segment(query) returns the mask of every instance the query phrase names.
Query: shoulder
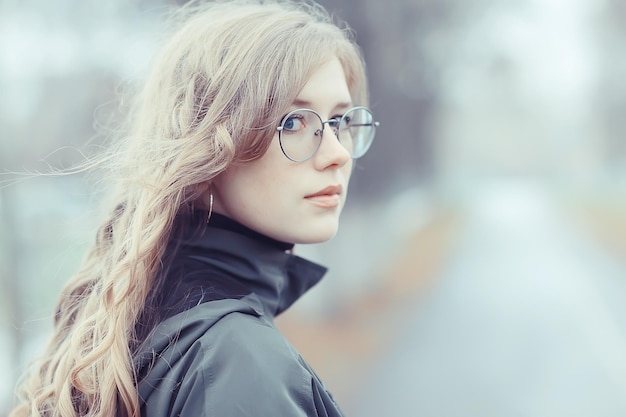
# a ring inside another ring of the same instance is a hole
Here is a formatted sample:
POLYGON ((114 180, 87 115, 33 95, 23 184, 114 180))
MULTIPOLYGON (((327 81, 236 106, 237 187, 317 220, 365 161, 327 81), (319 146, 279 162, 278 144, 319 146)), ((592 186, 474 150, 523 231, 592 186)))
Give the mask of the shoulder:
POLYGON ((210 328, 197 341, 200 346, 188 354, 200 356, 196 364, 196 370, 203 373, 203 377, 209 385, 219 378, 247 385, 263 381, 270 381, 302 384, 306 381, 308 372, 302 365, 300 355, 278 330, 261 316, 255 316, 239 312, 234 312, 223 317, 210 328))
MULTIPOLYGON (((263 318, 240 313, 233 313, 224 317, 211 328, 202 338, 203 354, 206 369, 210 371, 218 365, 220 372, 227 372, 246 369, 246 378, 286 380, 294 376, 294 371, 305 372, 300 362, 300 355, 277 329, 263 318)), ((212 371, 207 373, 213 375, 212 371)))
POLYGON ((219 354, 232 355, 237 353, 241 355, 254 356, 260 349, 269 350, 267 353, 279 352, 293 359, 300 358, 295 350, 273 324, 272 319, 266 316, 253 295, 238 299, 229 299, 217 300, 204 303, 171 317, 157 326, 146 344, 154 351, 160 352, 161 356, 167 351, 171 351, 170 360, 175 360, 184 356, 192 356, 201 351, 202 357, 206 359, 219 354))
POLYGON ((142 382, 144 407, 150 414, 164 409, 171 410, 166 415, 196 416, 209 415, 252 415, 256 416, 275 415, 302 416, 317 415, 312 397, 312 376, 297 352, 278 330, 261 316, 244 310, 234 310, 224 314, 207 327, 197 324, 197 316, 206 316, 209 310, 215 310, 214 301, 190 310, 186 317, 179 317, 178 338, 155 357, 153 369, 142 382), (203 331, 197 331, 198 325, 203 331))
POLYGON ((200 398, 208 415, 277 416, 306 416, 317 415, 311 395, 312 391, 312 376, 302 364, 299 354, 295 350, 275 327, 259 318, 239 313, 233 313, 221 319, 205 336, 203 341, 202 360, 197 362, 196 377, 183 382, 181 389, 184 393, 185 403, 192 407, 197 407, 196 403, 200 398))

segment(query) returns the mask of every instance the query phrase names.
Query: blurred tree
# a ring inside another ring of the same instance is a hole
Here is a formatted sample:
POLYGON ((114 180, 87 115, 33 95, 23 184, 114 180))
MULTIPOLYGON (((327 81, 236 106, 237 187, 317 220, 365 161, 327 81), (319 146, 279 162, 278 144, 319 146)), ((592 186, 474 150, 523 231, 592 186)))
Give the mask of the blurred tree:
POLYGON ((626 173, 626 141, 623 136, 626 129, 626 86, 623 79, 626 72, 626 57, 622 51, 626 42, 626 2, 619 0, 609 0, 602 3, 603 7, 597 19, 597 27, 599 34, 597 41, 597 49, 600 53, 600 70, 599 83, 596 96, 606 145, 605 153, 607 165, 611 171, 617 170, 626 173))
POLYGON ((355 177, 351 188, 360 199, 378 198, 398 192, 397 188, 431 181, 435 173, 434 148, 435 134, 433 130, 448 63, 457 43, 465 36, 466 28, 480 12, 491 4, 493 0, 478 0, 470 3, 459 0, 400 0, 385 3, 374 0, 318 0, 322 5, 346 22, 355 30, 357 40, 363 50, 368 66, 371 89, 371 106, 382 125, 372 150, 360 165, 367 167, 355 177))
MULTIPOLYGON (((14 229, 16 221, 12 199, 12 189, 7 187, 0 187, 0 285, 3 290, 0 293, 0 312, 2 319, 0 323, 7 331, 8 340, 12 343, 8 346, 10 358, 6 363, 14 364, 4 377, 11 381, 16 380, 18 370, 16 365, 19 361, 19 355, 24 343, 24 339, 20 329, 23 322, 23 316, 20 301, 22 297, 19 288, 19 279, 16 248, 18 246, 16 240, 19 236, 14 229)), ((0 166, 2 166, 4 158, 0 157, 0 166)))

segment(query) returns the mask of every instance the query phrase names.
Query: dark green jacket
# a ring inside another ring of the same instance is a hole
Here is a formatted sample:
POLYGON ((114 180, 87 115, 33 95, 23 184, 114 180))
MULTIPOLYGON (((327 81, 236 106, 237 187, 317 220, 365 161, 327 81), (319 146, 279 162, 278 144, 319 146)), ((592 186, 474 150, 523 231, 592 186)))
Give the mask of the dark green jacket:
POLYGON ((143 417, 181 416, 188 417, 297 417, 314 416, 337 417, 342 415, 332 398, 316 375, 294 348, 274 326, 273 319, 322 278, 327 269, 289 253, 283 245, 220 216, 215 216, 204 233, 183 245, 177 253, 164 288, 166 295, 162 307, 173 313, 156 327, 147 339, 136 358, 136 367, 141 378, 138 389, 143 417))

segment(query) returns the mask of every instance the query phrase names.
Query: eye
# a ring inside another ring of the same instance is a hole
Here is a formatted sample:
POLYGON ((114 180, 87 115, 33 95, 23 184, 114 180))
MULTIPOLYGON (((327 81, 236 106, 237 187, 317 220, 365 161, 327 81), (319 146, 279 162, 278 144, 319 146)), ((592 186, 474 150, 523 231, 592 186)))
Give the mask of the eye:
POLYGON ((337 115, 333 116, 333 118, 340 122, 340 129, 342 130, 350 128, 352 121, 352 117, 349 115, 337 115))
POLYGON ((296 132, 301 130, 306 127, 303 115, 299 114, 291 114, 283 123, 283 131, 290 132, 296 132))

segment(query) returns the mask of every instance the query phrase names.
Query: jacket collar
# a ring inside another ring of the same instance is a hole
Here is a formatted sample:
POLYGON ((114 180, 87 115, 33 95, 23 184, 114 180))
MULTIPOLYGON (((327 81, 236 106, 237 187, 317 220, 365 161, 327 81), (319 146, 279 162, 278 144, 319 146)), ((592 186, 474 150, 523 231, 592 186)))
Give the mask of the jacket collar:
POLYGON ((225 289, 234 293, 230 294, 233 298, 241 298, 250 295, 257 295, 264 313, 273 317, 283 312, 307 291, 320 281, 327 269, 322 266, 295 255, 291 253, 292 244, 277 241, 250 229, 226 217, 213 213, 210 224, 196 236, 182 242, 180 255, 203 263, 203 271, 208 289, 213 285, 212 278, 217 277, 223 284, 226 280, 225 289))

